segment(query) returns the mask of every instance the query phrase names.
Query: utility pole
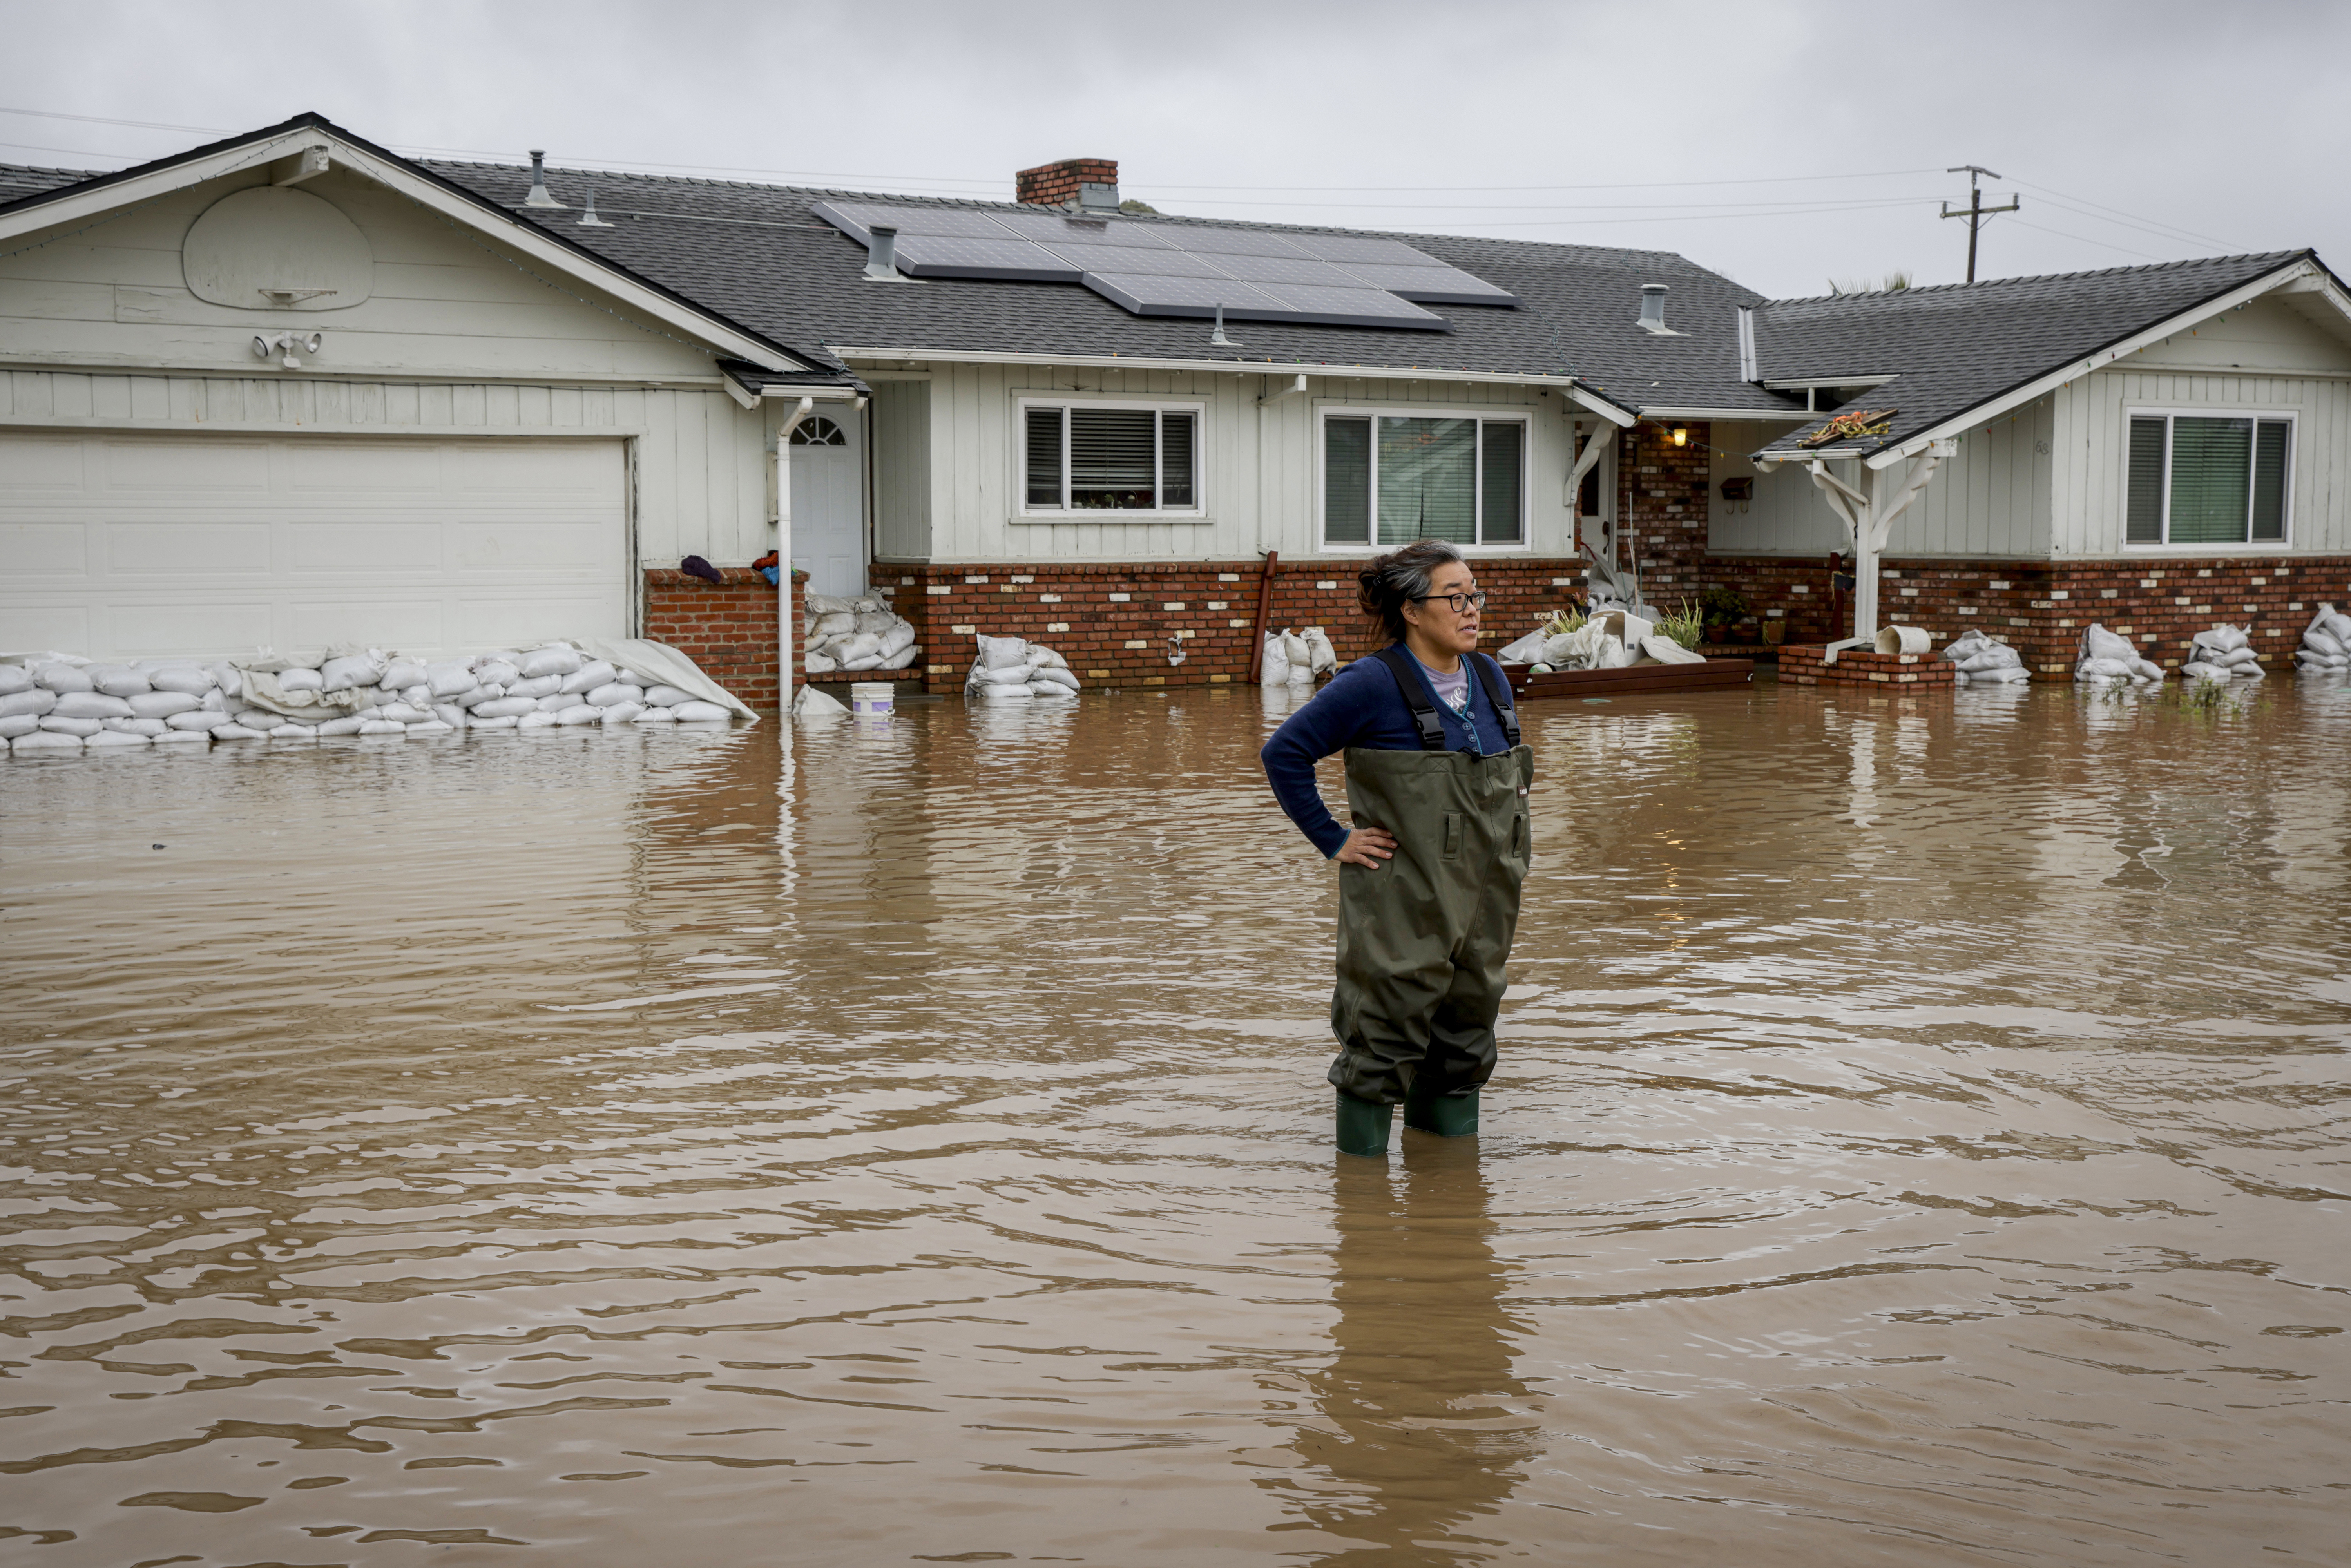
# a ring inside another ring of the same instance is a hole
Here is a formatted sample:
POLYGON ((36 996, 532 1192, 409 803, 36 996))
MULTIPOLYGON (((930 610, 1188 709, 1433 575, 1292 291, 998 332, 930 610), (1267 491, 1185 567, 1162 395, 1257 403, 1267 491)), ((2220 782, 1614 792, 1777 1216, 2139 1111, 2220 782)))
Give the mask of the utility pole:
POLYGON ((1980 177, 2002 178, 1992 171, 1970 164, 1946 170, 1953 172, 1965 172, 1970 173, 1970 201, 1968 207, 1955 210, 1945 201, 1940 216, 1944 218, 1964 217, 1970 222, 1966 282, 1972 284, 1976 279, 1979 233, 1982 218, 1994 214, 2018 211, 2020 203, 2014 194, 2005 206, 1986 207, 1982 205, 1979 181, 1980 177))

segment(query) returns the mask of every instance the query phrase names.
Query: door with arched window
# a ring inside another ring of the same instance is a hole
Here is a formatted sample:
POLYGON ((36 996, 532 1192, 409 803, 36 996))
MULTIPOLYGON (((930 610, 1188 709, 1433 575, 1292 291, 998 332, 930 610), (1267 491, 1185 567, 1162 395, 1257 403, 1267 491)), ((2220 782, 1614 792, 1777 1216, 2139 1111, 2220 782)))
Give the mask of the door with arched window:
POLYGON ((816 592, 842 597, 854 597, 866 591, 866 547, 862 499, 862 457, 858 420, 847 414, 810 414, 795 427, 789 441, 792 497, 792 559, 795 566, 809 572, 809 585, 816 592))

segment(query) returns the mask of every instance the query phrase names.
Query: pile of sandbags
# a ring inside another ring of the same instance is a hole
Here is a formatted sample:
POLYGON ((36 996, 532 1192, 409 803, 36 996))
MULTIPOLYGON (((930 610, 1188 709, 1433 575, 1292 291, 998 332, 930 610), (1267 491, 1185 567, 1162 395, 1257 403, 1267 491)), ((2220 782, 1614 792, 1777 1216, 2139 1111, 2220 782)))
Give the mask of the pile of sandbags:
POLYGON ((2332 603, 2322 603, 2304 634, 2295 656, 2298 670, 2305 673, 2319 674, 2342 672, 2351 668, 2351 616, 2338 612, 2332 603))
POLYGON ((648 676, 566 642, 524 651, 500 650, 469 658, 423 661, 373 649, 339 648, 312 664, 266 655, 248 662, 144 659, 124 664, 99 664, 66 653, 23 655, 0 664, 0 737, 12 755, 247 740, 310 741, 339 736, 435 736, 455 732, 637 723, 728 723, 736 713, 707 696, 718 689, 674 650, 645 658, 650 665, 677 661, 668 675, 702 690, 664 684, 660 669, 648 676))
POLYGON ((1070 699, 1077 695, 1081 684, 1061 654, 1041 644, 1013 637, 993 637, 982 634, 976 638, 979 649, 967 681, 967 695, 992 702, 1070 699))
POLYGON ((1981 684, 2028 683, 2032 676, 2015 648, 1993 639, 1980 630, 1971 629, 1960 634, 1942 651, 1940 657, 1955 665, 1955 679, 1959 685, 1981 684))
POLYGON ((2260 679, 2266 675, 2257 662, 2261 656, 2251 647, 2250 626, 2241 629, 2224 623, 2197 634, 2190 640, 2189 659, 2180 665, 2181 676, 2201 681, 2222 682, 2242 678, 2260 679))
POLYGON ((2075 674, 2078 683, 2097 686, 2158 684, 2166 677, 2161 667, 2139 656, 2133 643, 2095 622, 2086 629, 2080 639, 2075 674))
POLYGON ((914 627, 891 611, 885 600, 875 594, 847 599, 810 592, 804 598, 807 618, 805 671, 812 674, 836 671, 904 670, 920 657, 914 627))
POLYGON ((1334 647, 1322 627, 1266 633, 1260 665, 1260 685, 1270 686, 1294 685, 1311 685, 1317 678, 1332 673, 1338 665, 1334 647))

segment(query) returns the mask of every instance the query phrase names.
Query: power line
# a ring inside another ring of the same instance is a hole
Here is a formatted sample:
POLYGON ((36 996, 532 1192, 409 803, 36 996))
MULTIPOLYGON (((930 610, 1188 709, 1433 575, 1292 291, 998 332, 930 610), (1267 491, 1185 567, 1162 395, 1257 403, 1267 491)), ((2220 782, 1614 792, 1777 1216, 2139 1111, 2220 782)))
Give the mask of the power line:
POLYGON ((2231 248, 2231 242, 2181 228, 2097 203, 2019 179, 2015 183, 2099 211, 2082 214, 2099 217, 2099 221, 2114 222, 2128 220, 2137 226, 2155 225, 2149 232, 2167 230, 2176 235, 2227 249, 2231 248))
POLYGON ((2154 256, 2108 242, 2050 228, 2017 218, 2008 220, 2020 226, 2057 236, 2104 247, 2158 263, 2174 259, 2170 257, 2154 256))

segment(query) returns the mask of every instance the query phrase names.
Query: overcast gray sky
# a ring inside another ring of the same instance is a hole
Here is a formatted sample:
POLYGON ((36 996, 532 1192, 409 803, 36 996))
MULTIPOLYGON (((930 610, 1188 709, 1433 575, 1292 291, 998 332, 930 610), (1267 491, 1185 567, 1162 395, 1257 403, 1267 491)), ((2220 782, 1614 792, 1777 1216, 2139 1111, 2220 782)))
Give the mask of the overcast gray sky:
POLYGON ((2025 204, 1986 229, 1982 276, 2074 270, 2312 245, 2340 268, 2351 256, 2344 200, 2351 6, 2337 4, 1972 3, 1963 5, 1416 4, 1205 0, 1143 5, 909 0, 533 4, 0 0, 0 161, 111 168, 196 144, 203 131, 134 128, 110 120, 238 131, 312 108, 379 143, 518 161, 538 145, 559 165, 673 169, 718 177, 1007 198, 1015 169, 1072 154, 1119 159, 1124 193, 1174 212, 1676 250, 1775 297, 1823 293, 1827 281, 1906 269, 1929 284, 1962 277, 1966 225, 1936 218, 1939 201, 1966 199, 1959 162, 1987 164, 2025 204))

